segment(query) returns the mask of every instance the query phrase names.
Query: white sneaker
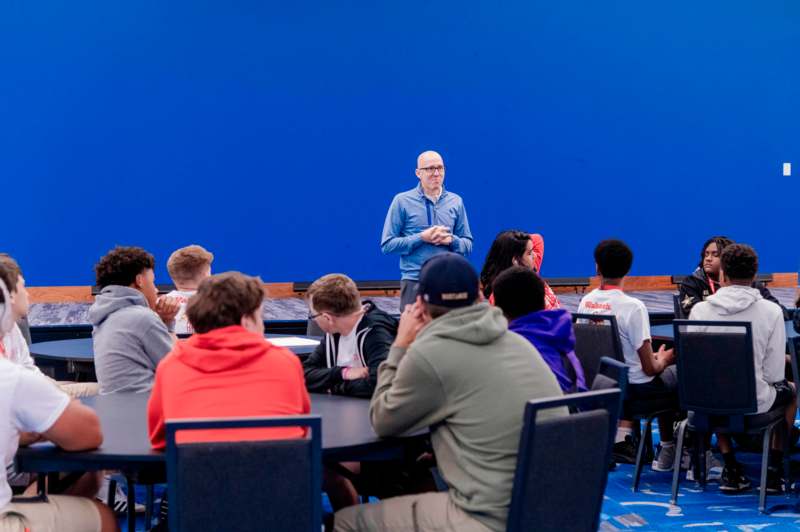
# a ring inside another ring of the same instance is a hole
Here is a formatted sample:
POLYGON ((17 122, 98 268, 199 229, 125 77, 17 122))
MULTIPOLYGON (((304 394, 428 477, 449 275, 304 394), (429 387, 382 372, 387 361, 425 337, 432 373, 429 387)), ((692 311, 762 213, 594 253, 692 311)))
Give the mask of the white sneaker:
MULTIPOLYGON (((127 496, 123 491, 119 483, 117 483, 113 510, 118 514, 123 514, 127 512, 128 505, 127 500, 127 496)), ((95 498, 107 505, 108 505, 108 492, 110 480, 110 476, 104 476, 97 494, 95 498)), ((141 513, 145 512, 145 505, 140 503, 135 503, 135 513, 141 513)))
MULTIPOLYGON (((706 481, 719 481, 722 475, 723 465, 721 461, 716 458, 710 450, 707 450, 705 454, 706 462, 706 481)), ((690 466, 688 469, 686 476, 687 481, 695 481, 694 468, 690 466)))
POLYGON ((651 466, 652 470, 661 472, 672 471, 676 452, 676 447, 674 441, 669 444, 659 444, 659 448, 657 456, 653 461, 651 466))

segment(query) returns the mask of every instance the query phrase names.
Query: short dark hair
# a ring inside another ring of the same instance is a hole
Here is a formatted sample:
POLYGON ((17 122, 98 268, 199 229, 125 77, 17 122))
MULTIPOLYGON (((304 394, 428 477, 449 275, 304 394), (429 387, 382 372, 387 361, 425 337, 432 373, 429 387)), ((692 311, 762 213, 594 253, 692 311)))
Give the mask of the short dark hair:
POLYGON ((117 246, 106 254, 95 266, 96 284, 101 289, 107 286, 114 285, 129 286, 133 284, 137 275, 148 269, 154 269, 155 263, 153 255, 139 247, 129 247, 117 246))
POLYGON ((12 284, 6 286, 10 294, 16 292, 17 286, 19 279, 22 275, 22 272, 18 264, 15 259, 6 253, 0 253, 0 264, 10 273, 12 284))
POLYGON ((732 244, 725 247, 720 257, 721 263, 721 267, 727 278, 732 280, 751 281, 755 277, 758 270, 758 257, 756 252, 751 246, 744 244, 732 244))
POLYGON ((494 304, 501 308, 506 317, 510 320, 545 309, 545 291, 544 282, 534 271, 522 266, 512 266, 499 274, 496 278, 493 285, 494 304))
POLYGON ((721 255, 722 251, 728 246, 734 243, 733 240, 725 236, 717 235, 719 236, 713 236, 705 241, 701 249, 700 253, 700 257, 698 267, 702 269, 703 267, 705 256, 705 251, 708 246, 713 243, 716 244, 718 253, 721 255))
MULTIPOLYGON (((8 267, 1 263, 0 264, 0 279, 6 286, 7 290, 11 293, 15 287, 16 279, 15 275, 8 267)), ((0 290, 0 303, 6 303, 3 294, 0 290)))
POLYGON ((608 279, 618 279, 627 275, 630 270, 633 260, 633 254, 631 250, 623 241, 616 239, 608 239, 599 243, 595 249, 594 254, 594 258, 601 276, 608 279))
POLYGON ((259 278, 246 275, 239 272, 231 271, 208 277, 199 284, 197 292, 188 301, 186 313, 190 323, 196 333, 205 333, 215 329, 240 324, 243 317, 252 314, 261 307, 264 297, 262 283, 259 278))
POLYGON ((530 241, 530 234, 517 230, 505 230, 498 234, 492 244, 486 258, 480 274, 480 280, 484 296, 487 297, 491 294, 493 282, 499 273, 513 265, 513 259, 518 259, 523 256, 530 241))

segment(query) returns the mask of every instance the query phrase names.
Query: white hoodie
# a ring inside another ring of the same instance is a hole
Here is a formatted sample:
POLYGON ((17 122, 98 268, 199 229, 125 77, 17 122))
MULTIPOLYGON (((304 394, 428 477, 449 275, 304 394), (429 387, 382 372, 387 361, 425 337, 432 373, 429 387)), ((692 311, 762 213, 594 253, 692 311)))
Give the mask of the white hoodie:
POLYGON ((758 289, 737 285, 721 287, 716 293, 693 307, 689 319, 698 320, 740 321, 751 322, 754 348, 755 380, 759 413, 767 412, 774 402, 777 393, 772 385, 785 379, 785 370, 786 334, 781 306, 763 298, 758 289))

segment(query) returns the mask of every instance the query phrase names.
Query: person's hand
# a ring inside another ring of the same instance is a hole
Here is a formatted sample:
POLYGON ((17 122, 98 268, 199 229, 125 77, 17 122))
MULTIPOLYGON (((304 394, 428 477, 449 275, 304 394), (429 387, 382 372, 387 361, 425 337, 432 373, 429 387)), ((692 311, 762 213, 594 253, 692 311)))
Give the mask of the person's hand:
POLYGON ((419 301, 411 305, 407 305, 401 316, 396 337, 393 346, 397 347, 406 348, 413 342, 419 332, 427 323, 424 316, 419 301))
POLYGON ((659 348, 659 349, 656 353, 656 359, 660 361, 664 364, 664 368, 675 363, 675 358, 674 349, 666 349, 666 347, 663 343, 659 348))
POLYGON ((428 243, 433 243, 435 238, 438 231, 438 226, 431 226, 425 230, 420 233, 422 240, 428 243))
POLYGON ((173 323, 181 305, 180 301, 176 298, 163 296, 157 299, 155 311, 166 325, 168 325, 173 323))
POLYGON ((357 367, 359 368, 347 367, 342 373, 342 378, 349 381, 367 378, 369 375, 369 369, 366 367, 357 367))

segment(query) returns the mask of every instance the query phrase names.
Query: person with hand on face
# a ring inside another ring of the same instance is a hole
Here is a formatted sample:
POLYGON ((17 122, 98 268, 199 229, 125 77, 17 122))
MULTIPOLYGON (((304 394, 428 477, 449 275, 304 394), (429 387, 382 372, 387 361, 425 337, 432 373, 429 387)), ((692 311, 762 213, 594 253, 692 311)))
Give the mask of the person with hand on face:
MULTIPOLYGON (((516 230, 507 230, 499 233, 493 242, 488 253, 480 274, 480 280, 484 296, 489 300, 490 304, 494 304, 492 289, 495 278, 509 267, 516 266, 525 267, 539 274, 544 254, 544 240, 540 234, 530 234, 516 230)), ((560 308, 560 303, 556 295, 543 279, 545 293, 544 310, 551 310, 560 308)))
MULTIPOLYGON (((509 331, 501 310, 480 301, 477 273, 465 258, 455 253, 443 253, 429 258, 421 268, 416 303, 405 308, 388 358, 380 365, 377 386, 370 405, 371 423, 376 433, 382 437, 396 436, 430 427, 431 441, 440 471, 449 491, 385 498, 380 503, 355 506, 341 510, 335 514, 334 531, 402 530, 480 532, 505 531, 525 405, 529 399, 561 396, 562 392, 555 377, 534 346, 524 338, 509 331)), ((555 408, 543 414, 547 418, 566 414, 555 408)))
POLYGON ((444 188, 445 167, 441 155, 434 151, 426 151, 418 156, 416 173, 419 183, 414 189, 398 194, 394 197, 386 217, 381 240, 381 248, 384 254, 400 253, 401 285, 401 309, 415 301, 420 267, 431 256, 449 251, 468 256, 472 249, 472 236, 462 198, 444 188))
POLYGON ((154 281, 154 258, 149 252, 137 247, 117 247, 101 258, 95 267, 97 285, 101 289, 89 311, 89 318, 93 326, 94 353, 95 367, 101 394, 121 392, 149 392, 152 388, 156 367, 161 360, 172 348, 176 336, 170 332, 181 304, 176 300, 159 296, 154 281))
POLYGON ((324 339, 303 363, 306 386, 310 392, 337 394, 371 398, 377 381, 378 365, 386 359, 397 330, 397 320, 367 301, 362 304, 356 284, 348 277, 342 274, 328 274, 313 282, 307 293, 309 308, 309 319, 313 319, 325 334, 324 339))

